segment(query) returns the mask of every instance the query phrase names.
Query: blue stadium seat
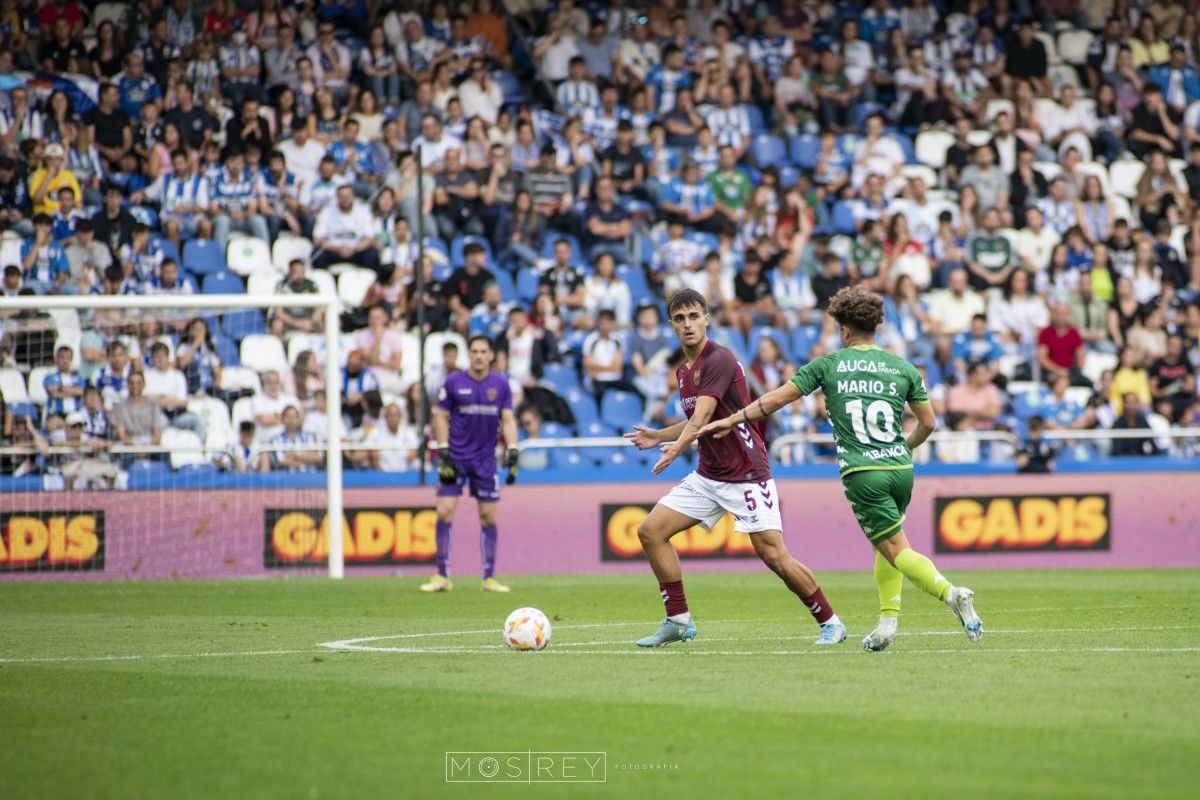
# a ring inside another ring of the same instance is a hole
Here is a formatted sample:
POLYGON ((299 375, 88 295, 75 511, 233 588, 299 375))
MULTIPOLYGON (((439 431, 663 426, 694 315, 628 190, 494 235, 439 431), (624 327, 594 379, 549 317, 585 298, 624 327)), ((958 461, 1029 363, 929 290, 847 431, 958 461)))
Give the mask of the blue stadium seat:
POLYGON ((719 249, 719 239, 717 235, 712 233, 701 231, 690 231, 687 235, 689 239, 703 246, 708 253, 719 249))
POLYGON ((216 241, 198 239, 185 242, 183 252, 183 267, 187 272, 198 276, 205 275, 221 271, 227 268, 224 252, 216 241))
POLYGON ((492 249, 490 244, 485 237, 468 235, 460 235, 455 237, 450 246, 450 262, 455 267, 461 266, 464 262, 463 250, 466 244, 471 243, 477 243, 483 246, 485 250, 488 263, 492 262, 492 249))
POLYGON ((501 87, 503 94, 502 104, 506 106, 511 105, 523 105, 526 101, 526 97, 517 78, 511 73, 501 70, 495 70, 492 74, 493 80, 501 87))
POLYGON ((577 427, 600 421, 599 416, 594 399, 590 394, 578 388, 568 390, 561 395, 571 410, 576 422, 577 427))
POLYGON ((151 247, 157 246, 162 254, 164 259, 170 259, 176 261, 177 265, 181 261, 179 251, 175 244, 169 240, 158 237, 152 237, 151 242, 151 247))
POLYGON ((796 327, 792 332, 790 346, 790 355, 798 366, 809 361, 809 356, 813 347, 820 335, 818 326, 812 325, 796 327))
POLYGON ((750 155, 755 165, 760 169, 780 164, 786 160, 787 156, 785 145, 779 137, 769 134, 760 134, 753 137, 750 146, 750 155))
POLYGON ((561 395, 567 390, 579 387, 578 373, 572 365, 561 362, 544 364, 543 371, 543 381, 549 384, 555 392, 561 395))
POLYGON ((750 104, 743 104, 741 107, 745 109, 749 119, 751 134, 755 135, 763 133, 767 130, 762 112, 756 105, 750 104))
POLYGON ((786 188, 792 186, 798 181, 800 174, 800 170, 789 164, 783 164, 779 166, 779 183, 781 187, 786 188))
POLYGON ((223 366, 236 367, 241 366, 239 349, 236 343, 230 338, 220 332, 220 330, 210 323, 210 329, 213 333, 213 340, 215 348, 223 366))
POLYGON ((619 265, 616 271, 616 275, 626 282, 629 287, 635 306, 640 300, 652 296, 643 268, 636 265, 619 265))
POLYGON ((536 270, 532 268, 524 268, 517 272, 515 287, 515 293, 517 298, 522 301, 528 303, 532 303, 537 297, 540 278, 536 270))
POLYGON ((642 399, 633 393, 619 390, 610 390, 603 395, 601 402, 601 419, 605 422, 618 429, 627 430, 634 424, 640 423, 644 416, 642 399))
POLYGON ((833 205, 831 223, 835 233, 853 235, 856 233, 856 228, 853 211, 853 205, 848 201, 844 200, 840 200, 833 205))
POLYGON ((245 286, 241 277, 231 272, 222 270, 217 272, 206 274, 203 278, 203 294, 245 294, 245 286))
POLYGON ((905 160, 905 164, 914 164, 919 163, 916 157, 914 144, 911 137, 898 131, 891 131, 884 136, 897 142, 903 151, 905 160))
POLYGON ((444 256, 447 263, 450 261, 449 253, 449 249, 444 241, 438 237, 426 236, 424 244, 426 250, 436 250, 444 256))
POLYGON ((545 421, 541 427, 541 437, 546 439, 557 438, 566 438, 570 437, 570 431, 564 426, 559 423, 551 421, 545 421))
POLYGON ((226 336, 240 343, 247 335, 267 332, 261 310, 251 308, 234 310, 225 313, 222 319, 222 329, 226 336))
POLYGON ((583 455, 579 448, 556 448, 551 451, 551 466, 557 470, 594 470, 596 464, 583 455))
POLYGON ((884 106, 877 103, 869 102, 864 102, 859 104, 855 107, 852 122, 852 127, 857 130, 862 130, 865 126, 866 119, 873 114, 886 112, 884 106))
POLYGON ((153 208, 148 206, 134 205, 129 207, 129 211, 136 221, 146 225, 152 230, 159 230, 159 217, 158 212, 153 208))
POLYGON ((140 459, 132 463, 128 471, 128 486, 129 490, 142 489, 157 489, 170 485, 169 481, 174 480, 171 468, 165 462, 140 459))
POLYGON ((513 280, 510 273, 502 269, 496 269, 492 271, 495 281, 500 288, 504 301, 510 302, 516 299, 516 292, 513 280))
POLYGON ((820 149, 819 137, 812 134, 791 137, 789 148, 790 161, 802 169, 809 170, 815 169, 820 149))

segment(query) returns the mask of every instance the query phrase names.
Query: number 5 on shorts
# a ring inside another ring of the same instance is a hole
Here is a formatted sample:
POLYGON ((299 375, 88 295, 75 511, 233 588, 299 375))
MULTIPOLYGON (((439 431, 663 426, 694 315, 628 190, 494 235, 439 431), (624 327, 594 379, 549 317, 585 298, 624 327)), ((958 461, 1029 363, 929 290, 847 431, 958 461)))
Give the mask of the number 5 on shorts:
POLYGON ((757 502, 753 495, 753 490, 748 489, 744 493, 744 498, 747 510, 752 512, 756 510, 757 506, 757 502))

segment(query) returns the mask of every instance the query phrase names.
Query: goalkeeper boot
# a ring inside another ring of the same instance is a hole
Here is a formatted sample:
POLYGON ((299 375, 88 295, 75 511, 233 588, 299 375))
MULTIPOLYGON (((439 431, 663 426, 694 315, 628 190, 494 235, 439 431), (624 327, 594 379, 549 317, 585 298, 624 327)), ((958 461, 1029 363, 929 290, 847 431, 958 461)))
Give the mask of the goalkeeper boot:
POLYGON ((435 575, 420 586, 420 590, 424 592, 442 592, 449 591, 453 588, 453 584, 447 577, 440 575, 435 575))
POLYGON ((969 640, 977 643, 983 636, 983 624, 973 607, 973 601, 974 593, 967 587, 952 587, 946 599, 947 604, 961 624, 969 640))
POLYGON ((673 642, 693 640, 697 634, 697 630, 693 622, 681 623, 669 619, 664 619, 655 633, 636 642, 638 647, 661 647, 673 642))
POLYGON ((897 628, 897 617, 881 617, 875 629, 862 640, 862 646, 864 650, 876 652, 884 650, 894 642, 897 628))
POLYGON ((501 583, 494 578, 490 577, 483 580, 481 584, 481 590, 489 592, 507 593, 511 591, 510 587, 501 583))
POLYGON ((821 633, 817 640, 813 644, 821 646, 837 644, 845 640, 847 635, 845 625, 839 621, 831 621, 825 623, 820 626, 821 633))

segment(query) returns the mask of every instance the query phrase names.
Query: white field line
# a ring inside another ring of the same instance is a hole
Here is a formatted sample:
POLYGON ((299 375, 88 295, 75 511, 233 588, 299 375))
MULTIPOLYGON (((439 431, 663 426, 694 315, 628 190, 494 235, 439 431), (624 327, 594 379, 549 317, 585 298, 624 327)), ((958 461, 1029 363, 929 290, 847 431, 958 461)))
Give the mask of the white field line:
MULTIPOLYGON (((0 657, 0 665, 12 664, 135 662, 133 661, 272 656, 350 652, 401 654, 483 654, 508 649, 502 644, 483 644, 467 646, 375 646, 362 643, 409 639, 488 634, 497 634, 495 629, 397 634, 325 642, 310 648, 291 649, 152 654, 123 654, 82 656, 0 657)), ((1060 633, 1164 632, 1200 630, 1198 626, 1151 626, 1120 628, 994 629, 986 629, 986 635, 1012 635, 1037 636, 1060 633)), ((1110 647, 1008 648, 991 651, 998 653, 1145 653, 1200 652, 1198 647, 1110 647)), ((646 649, 629 649, 629 642, 609 640, 559 643, 543 652, 595 655, 635 655, 650 652, 646 649), (620 649, 582 649, 607 646, 620 649)), ((696 645, 685 644, 677 649, 692 655, 719 656, 776 655, 813 655, 857 652, 857 648, 756 651, 752 650, 705 650, 696 645)), ((574 630, 644 626, 646 622, 615 622, 562 626, 559 630, 574 630)), ((900 632, 898 639, 929 636, 962 636, 958 630, 900 632)), ((888 652, 926 653, 930 654, 970 652, 975 648, 955 649, 888 650, 888 652)), ((704 642, 769 641, 779 637, 704 638, 704 642)), ((717 621, 727 626, 731 621, 717 621)))

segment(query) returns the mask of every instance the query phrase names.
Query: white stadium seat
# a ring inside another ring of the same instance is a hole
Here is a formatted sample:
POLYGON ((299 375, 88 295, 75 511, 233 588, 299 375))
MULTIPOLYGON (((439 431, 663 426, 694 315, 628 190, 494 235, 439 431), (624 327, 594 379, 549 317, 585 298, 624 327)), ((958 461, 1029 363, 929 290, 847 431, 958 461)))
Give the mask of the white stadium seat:
POLYGON ((1078 168, 1081 173, 1090 176, 1095 175, 1099 180, 1103 194, 1106 198, 1112 195, 1107 166, 1094 161, 1085 161, 1078 164, 1078 168))
POLYGON ((947 131, 930 129, 919 133, 914 141, 914 149, 916 157, 919 162, 935 169, 940 169, 945 166, 948 149, 953 145, 955 138, 953 134, 947 131))
POLYGON ((434 366, 442 363, 442 347, 447 342, 454 342, 458 347, 458 365, 460 369, 466 369, 468 365, 466 340, 459 334, 452 332, 438 332, 427 335, 425 343, 425 350, 424 357, 427 370, 434 366))
POLYGON ((234 431, 237 431, 242 422, 250 421, 254 421, 253 404, 253 397, 243 397, 234 402, 231 411, 231 426, 234 431))
POLYGON ((242 340, 240 348, 240 358, 242 365, 250 368, 260 373, 270 370, 274 370, 284 374, 290 369, 283 343, 279 338, 271 334, 249 334, 242 340))
POLYGON ((306 266, 310 265, 313 246, 310 240, 287 234, 280 234, 273 245, 271 259, 274 268, 280 272, 286 272, 290 261, 297 258, 303 260, 306 266))
POLYGON ((230 271, 241 276, 246 276, 259 272, 274 273, 270 250, 266 242, 256 237, 245 236, 235 239, 231 238, 227 246, 226 259, 230 271))
POLYGON ((182 466, 199 465, 208 463, 203 448, 203 444, 198 435, 192 431, 173 428, 166 428, 162 433, 161 444, 170 454, 171 467, 177 470, 182 466))
POLYGON ((250 273, 247 277, 247 294, 251 296, 271 296, 275 294, 275 289, 281 279, 277 273, 273 272, 256 272, 250 273))
POLYGON ((6 404, 21 403, 29 402, 29 396, 24 376, 15 368, 0 368, 0 393, 6 404))
POLYGON ((250 390, 257 394, 262 391, 260 375, 254 370, 246 366, 238 367, 224 366, 221 373, 221 388, 228 391, 244 390, 250 390))
POLYGON ((377 274, 372 270, 356 267, 351 267, 338 274, 338 296, 346 306, 356 308, 361 306, 368 292, 377 280, 377 274))
POLYGON ((1109 180, 1112 192, 1117 195, 1129 199, 1136 197, 1138 184, 1145 169, 1145 164, 1141 161, 1133 159, 1121 159, 1109 164, 1109 180))
POLYGON ((34 403, 40 405, 44 405, 49 399, 44 385, 44 381, 46 377, 56 371, 56 367, 42 366, 33 368, 28 375, 28 390, 27 395, 29 400, 34 403))
POLYGON ((1094 37, 1093 32, 1083 29, 1071 29, 1060 32, 1057 38, 1058 51, 1062 60, 1067 64, 1081 66, 1087 62, 1088 50, 1094 37))
POLYGON ((1118 358, 1115 354, 1088 352, 1081 367, 1082 373, 1094 384, 1098 384, 1104 371, 1115 369, 1118 364, 1118 358))
POLYGON ((314 270, 308 275, 317 287, 319 294, 324 294, 334 296, 338 295, 336 279, 330 274, 322 270, 314 270))
POLYGON ((205 423, 206 429, 210 434, 214 432, 221 432, 228 435, 234 433, 231 425, 229 409, 223 401, 213 397, 204 397, 193 397, 188 400, 187 410, 197 416, 205 423))

